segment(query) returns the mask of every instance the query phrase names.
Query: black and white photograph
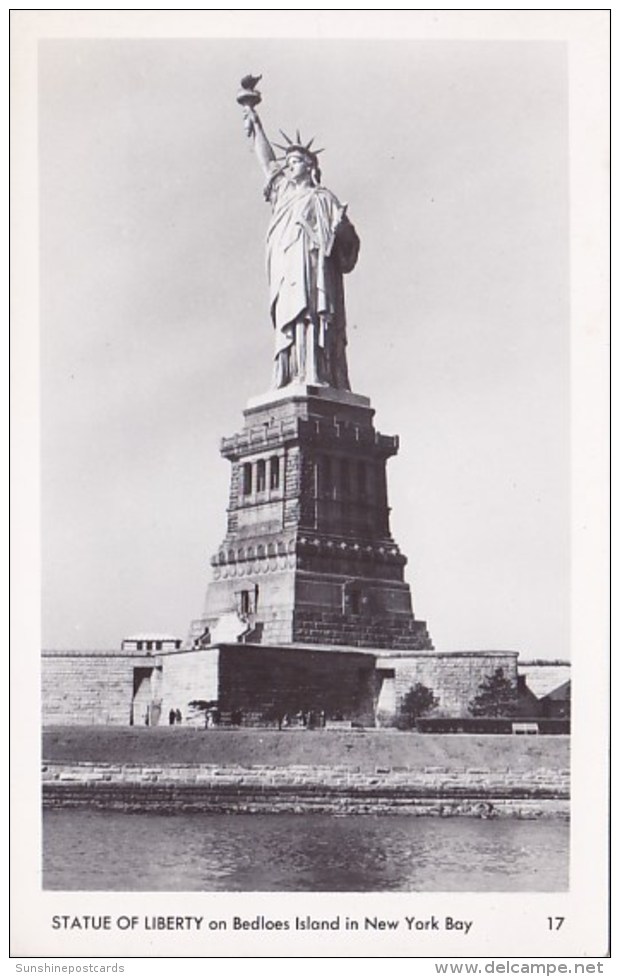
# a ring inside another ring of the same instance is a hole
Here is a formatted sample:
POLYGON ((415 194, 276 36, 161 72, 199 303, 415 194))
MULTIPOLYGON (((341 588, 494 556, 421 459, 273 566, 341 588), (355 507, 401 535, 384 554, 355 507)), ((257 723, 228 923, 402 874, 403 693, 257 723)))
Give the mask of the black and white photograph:
POLYGON ((18 11, 12 22, 16 305, 13 321, 16 568, 11 710, 18 749, 13 938, 16 955, 223 956, 361 956, 604 955, 607 951, 607 809, 606 462, 608 12, 578 11, 260 12, 18 11))

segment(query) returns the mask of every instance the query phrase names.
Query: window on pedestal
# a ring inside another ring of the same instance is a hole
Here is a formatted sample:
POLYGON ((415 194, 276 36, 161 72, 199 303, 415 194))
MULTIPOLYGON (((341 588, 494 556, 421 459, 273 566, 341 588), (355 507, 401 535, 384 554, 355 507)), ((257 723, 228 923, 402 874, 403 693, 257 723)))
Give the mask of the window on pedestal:
POLYGON ((264 492, 266 488, 266 463, 264 459, 262 459, 257 462, 256 469, 256 492, 264 492))
POLYGON ((242 485, 243 495, 250 495, 252 491, 252 465, 248 463, 243 464, 242 485))
POLYGON ((350 464, 348 459, 342 458, 340 464, 340 493, 342 498, 349 498, 351 490, 351 479, 350 464))
POLYGON ((345 615, 349 615, 360 616, 362 611, 362 607, 365 602, 361 586, 357 582, 347 581, 342 588, 342 610, 345 615))
POLYGON ((333 498, 333 483, 331 457, 327 456, 322 456, 319 460, 319 494, 323 497, 333 498))
POLYGON ((349 606, 348 609, 351 614, 355 615, 359 615, 361 611, 361 594, 359 590, 355 589, 351 589, 348 596, 349 598, 348 602, 349 606))
POLYGON ((250 589, 244 589, 238 593, 238 603, 239 613, 243 618, 256 613, 258 601, 258 585, 257 585, 250 589))
POLYGON ((270 460, 270 474, 269 478, 271 490, 278 490, 280 483, 280 460, 278 456, 273 456, 270 460))
POLYGON ((367 472, 366 463, 363 461, 359 461, 357 465, 357 493, 360 498, 365 499, 367 495, 367 472))

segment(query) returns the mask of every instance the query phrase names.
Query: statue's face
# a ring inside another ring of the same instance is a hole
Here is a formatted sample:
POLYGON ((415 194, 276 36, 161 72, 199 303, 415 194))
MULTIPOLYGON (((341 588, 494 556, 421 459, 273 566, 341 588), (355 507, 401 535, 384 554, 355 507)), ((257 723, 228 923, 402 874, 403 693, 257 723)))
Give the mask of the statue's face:
POLYGON ((295 182, 303 182, 307 179, 310 179, 310 167, 308 159, 301 153, 293 152, 287 155, 286 162, 286 171, 288 176, 295 182))

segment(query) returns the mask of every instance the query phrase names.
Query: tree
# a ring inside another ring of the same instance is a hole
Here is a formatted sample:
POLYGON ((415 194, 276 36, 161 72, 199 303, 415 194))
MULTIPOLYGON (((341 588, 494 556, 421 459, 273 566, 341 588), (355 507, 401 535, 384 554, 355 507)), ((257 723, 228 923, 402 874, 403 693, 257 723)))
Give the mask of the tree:
POLYGON ((517 699, 517 693, 516 686, 504 672, 504 668, 498 667, 492 675, 488 676, 480 683, 478 693, 468 706, 473 716, 493 718, 512 715, 516 711, 517 699))
POLYGON ((437 706, 439 701, 432 691, 422 683, 418 682, 403 697, 401 708, 401 713, 409 728, 413 727, 417 719, 437 706))
POLYGON ((201 700, 193 700, 188 703, 189 708, 203 714, 204 723, 205 727, 218 724, 220 715, 217 700, 201 700))

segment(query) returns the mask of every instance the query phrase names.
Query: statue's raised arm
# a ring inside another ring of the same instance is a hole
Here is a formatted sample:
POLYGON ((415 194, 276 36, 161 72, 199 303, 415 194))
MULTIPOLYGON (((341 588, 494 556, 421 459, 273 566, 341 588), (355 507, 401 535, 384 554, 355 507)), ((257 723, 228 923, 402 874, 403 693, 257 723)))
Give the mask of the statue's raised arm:
POLYGON ((331 191, 322 186, 317 150, 312 150, 313 139, 304 145, 298 130, 295 141, 282 132, 285 145, 274 144, 283 154, 279 159, 266 135, 256 109, 262 98, 256 87, 261 76, 248 75, 243 78, 237 100, 243 108, 246 133, 252 140, 257 157, 267 180, 265 195, 273 210, 267 237, 267 266, 270 290, 270 312, 275 331, 275 387, 282 387, 292 383, 329 386, 350 390, 346 360, 346 320, 342 276, 355 266, 359 249, 359 240, 343 206, 331 191))
POLYGON ((263 170, 268 177, 271 175, 271 168, 276 159, 274 151, 264 132, 261 121, 255 109, 261 100, 261 96, 255 87, 260 80, 262 76, 245 75, 241 82, 241 88, 237 96, 237 101, 244 109, 244 121, 246 133, 253 141, 256 154, 263 170))

